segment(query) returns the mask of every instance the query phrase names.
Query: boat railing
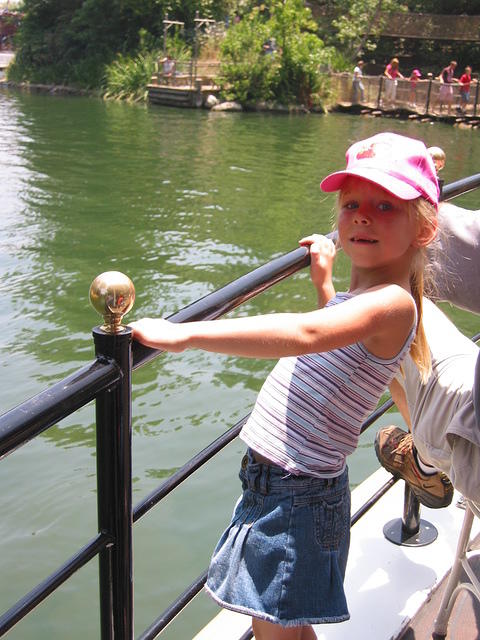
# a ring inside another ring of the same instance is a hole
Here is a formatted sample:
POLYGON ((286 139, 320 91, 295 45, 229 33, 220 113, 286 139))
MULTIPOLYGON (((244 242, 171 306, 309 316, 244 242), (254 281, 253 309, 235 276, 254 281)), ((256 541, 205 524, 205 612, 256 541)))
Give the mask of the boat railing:
MULTIPOLYGON (((116 271, 98 276, 90 288, 90 296, 93 306, 104 313, 104 324, 93 329, 96 359, 46 390, 0 416, 0 458, 7 456, 92 400, 96 400, 96 444, 98 532, 58 568, 0 616, 0 637, 5 634, 83 566, 98 556, 99 562, 100 636, 103 640, 132 640, 134 632, 133 593, 133 524, 148 512, 166 496, 238 436, 246 416, 186 463, 156 489, 136 505, 132 506, 132 421, 131 416, 132 372, 162 353, 132 341, 131 329, 120 325, 121 319, 133 303, 134 292, 131 280, 116 271)), ((301 247, 260 267, 185 307, 168 318, 174 322, 215 319, 310 264, 308 249, 301 247)), ((205 571, 139 636, 139 640, 149 640, 157 637, 203 587, 207 576, 205 571)), ((444 187, 443 198, 448 199, 480 186, 480 173, 444 187)), ((352 526, 392 487, 396 480, 391 477, 352 517, 352 526)), ((362 426, 362 432, 394 404, 389 398, 370 417, 362 426)), ((242 640, 252 637, 251 631, 243 635, 242 640)))
POLYGON ((386 77, 382 75, 375 76, 363 75, 361 79, 363 87, 363 94, 359 91, 354 92, 352 81, 353 75, 347 72, 331 74, 332 91, 338 104, 356 104, 371 109, 377 109, 385 111, 402 110, 421 116, 444 116, 476 118, 480 107, 480 82, 472 82, 469 100, 465 107, 465 111, 459 111, 461 94, 460 89, 462 85, 455 83, 448 85, 450 93, 442 92, 443 83, 431 76, 419 80, 413 86, 408 78, 395 80, 395 87, 394 98, 390 100, 387 90, 386 77))

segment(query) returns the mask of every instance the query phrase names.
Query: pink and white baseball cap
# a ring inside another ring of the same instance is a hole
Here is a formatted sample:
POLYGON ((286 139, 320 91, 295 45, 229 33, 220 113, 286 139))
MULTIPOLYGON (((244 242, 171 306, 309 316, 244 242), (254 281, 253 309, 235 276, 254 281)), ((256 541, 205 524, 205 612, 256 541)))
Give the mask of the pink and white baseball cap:
POLYGON ((390 132, 385 132, 373 136, 365 140, 354 143, 346 152, 347 166, 345 170, 336 172, 326 177, 320 184, 321 189, 326 192, 333 192, 341 189, 349 176, 355 176, 376 184, 395 196, 403 200, 412 200, 419 197, 423 197, 437 207, 439 198, 439 188, 434 163, 424 143, 419 140, 414 139, 390 132))

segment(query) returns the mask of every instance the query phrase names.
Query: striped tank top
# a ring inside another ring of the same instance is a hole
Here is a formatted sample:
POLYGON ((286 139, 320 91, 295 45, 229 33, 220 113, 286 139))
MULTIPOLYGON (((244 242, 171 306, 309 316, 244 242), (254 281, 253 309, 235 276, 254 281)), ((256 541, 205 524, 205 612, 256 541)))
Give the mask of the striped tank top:
MULTIPOLYGON (((375 408, 381 396, 399 369, 402 361, 408 352, 415 333, 414 325, 402 349, 394 358, 384 359, 374 356, 360 342, 327 352, 281 358, 267 378, 258 396, 253 410, 239 436, 251 448, 294 475, 302 474, 320 477, 334 477, 342 473, 346 464, 346 457, 356 449, 362 423, 375 408)), ((338 293, 326 306, 340 303, 352 297, 351 293, 338 293)))

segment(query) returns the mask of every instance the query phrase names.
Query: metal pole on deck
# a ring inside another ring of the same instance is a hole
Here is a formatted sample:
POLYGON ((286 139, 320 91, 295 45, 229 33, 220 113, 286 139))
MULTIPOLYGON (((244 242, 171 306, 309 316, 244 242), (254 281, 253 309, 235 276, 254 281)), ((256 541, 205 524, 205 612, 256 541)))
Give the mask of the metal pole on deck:
POLYGON ((383 531, 384 535, 387 539, 395 544, 403 546, 425 546, 435 541, 438 535, 438 532, 434 525, 420 518, 420 503, 407 483, 405 483, 404 509, 402 518, 394 519, 385 524, 383 531))
POLYGON ((133 306, 135 292, 131 280, 119 272, 107 272, 95 278, 90 289, 90 299, 96 310, 104 316, 104 325, 93 329, 96 357, 115 362, 121 372, 120 381, 97 396, 96 405, 98 531, 108 533, 115 541, 99 554, 100 612, 101 640, 133 640, 134 628, 133 603, 133 564, 132 541, 133 512, 132 507, 132 456, 131 383, 132 361, 132 330, 121 325, 122 316, 133 306))

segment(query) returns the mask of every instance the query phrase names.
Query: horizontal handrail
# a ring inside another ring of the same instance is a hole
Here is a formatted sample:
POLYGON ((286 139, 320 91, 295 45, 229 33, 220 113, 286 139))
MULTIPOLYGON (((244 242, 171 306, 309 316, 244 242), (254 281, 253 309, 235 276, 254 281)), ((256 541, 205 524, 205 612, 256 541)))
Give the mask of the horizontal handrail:
MULTIPOLYGON (((237 436, 250 414, 242 418, 239 422, 191 459, 134 508, 134 522, 144 515, 169 493, 178 486, 237 436)), ((206 581, 207 571, 200 575, 152 624, 138 640, 150 640, 156 637, 189 603, 199 592, 206 581)), ((395 483, 397 479, 391 478, 352 516, 351 523, 352 527, 395 483)), ((361 434, 374 422, 394 405, 392 400, 388 399, 370 415, 368 419, 363 422, 361 429, 361 434)))
MULTIPOLYGON (((215 319, 225 314, 279 282, 306 267, 310 264, 310 256, 307 247, 300 247, 261 266, 199 299, 167 317, 172 322, 180 323, 198 320, 210 320, 215 319)), ((439 200, 445 201, 466 193, 480 186, 480 172, 444 186, 439 200)), ((133 349, 133 369, 139 368, 163 352, 134 342, 133 349)), ((325 235, 332 239, 336 239, 337 235, 336 230, 325 235)))
POLYGON ((480 173, 478 173, 473 175, 459 180, 444 186, 442 190, 442 200, 448 200, 464 194, 475 189, 480 186, 480 173))
MULTIPOLYGON (((117 386, 123 375, 117 362, 102 356, 78 371, 0 417, 0 457, 4 456, 97 397, 101 393, 117 386)), ((279 257, 171 315, 169 319, 175 322, 185 322, 199 319, 208 320, 219 317, 270 287, 308 265, 310 261, 308 248, 301 247, 285 255, 279 257)), ((0 617, 0 636, 5 633, 74 573, 96 555, 117 541, 103 531, 0 617)), ((164 483, 143 500, 133 509, 133 519, 137 520, 169 493, 236 437, 248 416, 247 416, 184 465, 164 483)), ((191 585, 142 636, 143 640, 155 637, 159 628, 166 626, 201 589, 206 577, 205 573, 191 585)), ((480 185, 480 174, 446 185, 443 190, 443 199, 449 199, 471 190, 480 185)), ((133 343, 133 367, 137 368, 162 352, 133 343)), ((393 400, 387 400, 362 426, 362 432, 373 422, 393 405, 393 400)), ((364 506, 354 516, 355 522, 373 503, 364 506)), ((379 498, 394 482, 390 481, 378 493, 379 498)), ((329 236, 334 237, 334 231, 329 236)))
POLYGON ((150 626, 137 640, 152 640, 157 637, 160 632, 169 624, 202 589, 207 579, 207 571, 205 571, 169 606, 150 626))
POLYGON ((2 615, 0 617, 0 637, 10 629, 28 613, 31 611, 62 584, 74 573, 86 564, 92 559, 103 549, 113 542, 112 537, 102 532, 97 535, 68 560, 56 571, 39 584, 2 615))
POLYGON ((121 374, 116 362, 95 360, 49 388, 0 416, 0 458, 4 457, 62 419, 93 400, 99 393, 118 381, 121 374))
MULTIPOLYGON (((113 362, 97 360, 39 394, 28 400, 0 417, 0 458, 31 439, 69 414, 94 399, 97 393, 118 381, 119 371, 113 362)), ((173 322, 187 322, 197 320, 211 320, 221 316, 291 275, 308 266, 310 260, 308 248, 300 247, 290 252, 276 258, 174 313, 167 318, 173 322)), ((480 173, 443 186, 442 199, 447 200, 480 186, 480 173)), ((133 349, 133 368, 136 369, 154 358, 162 352, 134 342, 133 349)), ((334 238, 336 232, 331 232, 326 236, 334 238)))
POLYGON ((133 508, 133 522, 135 522, 148 512, 154 506, 209 460, 237 437, 250 414, 248 414, 233 426, 193 457, 139 503, 133 508))
MULTIPOLYGON (((174 619, 193 599, 202 589, 207 580, 208 570, 205 570, 202 574, 195 579, 192 583, 151 625, 137 640, 152 640, 168 626, 174 619)), ((395 485, 399 478, 391 477, 352 515, 350 525, 354 526, 360 519, 364 515, 395 485)), ((253 637, 250 635, 246 635, 242 637, 253 637)))
MULTIPOLYGON (((169 320, 176 323, 189 322, 197 320, 210 320, 218 318, 282 280, 310 264, 309 250, 305 247, 300 247, 263 265, 205 296, 169 316, 169 320)), ((133 368, 136 369, 154 358, 162 352, 162 350, 156 350, 134 342, 133 357, 133 368)))

